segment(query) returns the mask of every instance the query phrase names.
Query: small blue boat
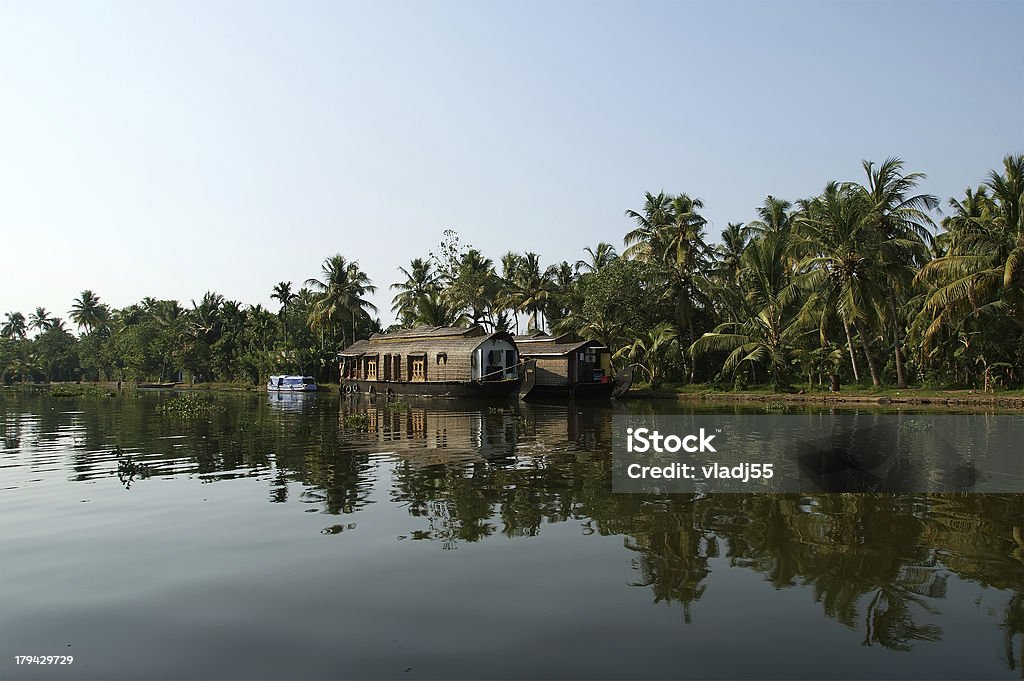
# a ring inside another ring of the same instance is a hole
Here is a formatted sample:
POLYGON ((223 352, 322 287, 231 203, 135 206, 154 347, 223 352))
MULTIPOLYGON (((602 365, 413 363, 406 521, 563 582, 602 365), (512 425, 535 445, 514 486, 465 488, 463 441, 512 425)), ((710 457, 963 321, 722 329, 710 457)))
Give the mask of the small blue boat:
POLYGON ((268 392, 314 392, 319 389, 314 378, 310 376, 301 376, 279 375, 270 377, 267 386, 268 392))

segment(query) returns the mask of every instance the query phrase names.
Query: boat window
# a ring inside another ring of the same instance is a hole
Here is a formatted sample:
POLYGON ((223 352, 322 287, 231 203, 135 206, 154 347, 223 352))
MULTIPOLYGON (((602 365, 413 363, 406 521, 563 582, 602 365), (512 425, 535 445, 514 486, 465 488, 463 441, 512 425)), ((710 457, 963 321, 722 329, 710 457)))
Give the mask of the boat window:
POLYGON ((418 382, 425 382, 426 378, 426 356, 420 356, 418 357, 409 357, 410 372, 409 370, 411 380, 418 382))
POLYGON ((437 353, 436 360, 437 364, 443 364, 441 363, 447 364, 448 357, 446 352, 437 353))

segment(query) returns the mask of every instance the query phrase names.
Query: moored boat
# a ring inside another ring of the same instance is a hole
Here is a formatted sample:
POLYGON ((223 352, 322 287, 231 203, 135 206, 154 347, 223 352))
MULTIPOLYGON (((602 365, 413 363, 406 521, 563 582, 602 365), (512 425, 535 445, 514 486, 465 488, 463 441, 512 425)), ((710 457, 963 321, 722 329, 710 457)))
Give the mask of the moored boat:
POLYGON ((572 333, 553 336, 534 330, 531 334, 514 337, 525 367, 523 384, 519 395, 524 399, 547 397, 578 399, 608 399, 622 393, 622 382, 612 372, 610 350, 597 341, 578 340, 572 333))
POLYGON ((286 375, 270 376, 267 386, 268 392, 287 392, 291 393, 310 392, 318 391, 318 387, 314 378, 310 376, 286 375))
POLYGON ((342 393, 351 393, 461 397, 503 397, 514 393, 520 382, 518 351, 511 335, 503 332, 488 333, 480 326, 465 327, 419 327, 381 334, 354 343, 338 354, 342 393))

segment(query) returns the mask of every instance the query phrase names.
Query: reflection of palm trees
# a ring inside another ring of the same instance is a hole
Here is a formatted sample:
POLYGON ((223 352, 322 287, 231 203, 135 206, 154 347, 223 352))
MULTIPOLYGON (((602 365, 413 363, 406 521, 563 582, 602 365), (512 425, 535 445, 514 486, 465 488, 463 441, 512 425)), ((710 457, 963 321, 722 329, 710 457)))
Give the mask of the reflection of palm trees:
POLYGON ((680 512, 659 517, 656 525, 631 539, 626 538, 625 547, 641 555, 633 562, 642 575, 642 580, 632 585, 650 587, 654 593, 654 602, 677 602, 682 605, 684 622, 691 623, 690 605, 702 596, 706 588, 704 581, 709 573, 708 559, 717 555, 718 549, 717 542, 702 532, 694 515, 694 505, 688 504, 680 512))
MULTIPOLYGON (((39 408, 39 425, 9 424, 5 436, 9 450, 44 433, 59 433, 70 425, 84 430, 84 445, 76 451, 71 474, 83 480, 110 475, 110 468, 97 467, 94 454, 115 439, 127 450, 143 453, 155 476, 191 475, 210 483, 262 471, 270 501, 309 502, 328 514, 350 514, 366 508, 374 488, 389 490, 389 503, 404 508, 419 526, 407 534, 448 550, 465 543, 540 535, 552 524, 570 522, 584 526, 584 534, 621 537, 637 573, 632 583, 657 602, 677 604, 685 621, 701 617, 694 604, 721 583, 711 577, 711 562, 721 554, 732 568, 764 575, 764 588, 789 590, 777 602, 814 598, 827 616, 860 631, 860 642, 897 651, 911 650, 919 641, 934 642, 942 636, 935 605, 946 596, 946 574, 1004 593, 1009 603, 994 612, 1004 632, 1006 665, 1017 670, 1021 655, 1013 649, 1024 629, 1024 590, 1021 586, 1021 495, 924 495, 911 498, 882 495, 727 495, 659 497, 610 493, 611 460, 607 447, 610 411, 579 409, 569 413, 537 406, 463 411, 374 404, 378 430, 356 435, 340 427, 336 413, 313 410, 299 417, 273 410, 265 401, 225 399, 226 410, 206 421, 190 424, 174 446, 162 436, 183 432, 181 423, 170 424, 143 401, 99 401, 79 415, 39 408), (468 444, 468 434, 511 445, 515 458, 483 459, 468 444), (377 466, 373 453, 404 447, 392 466, 377 466), (415 448, 426 454, 442 449, 463 454, 449 459, 414 456, 415 448), (379 479, 384 470, 394 470, 389 479, 379 479)), ((354 525, 328 522, 330 533, 354 525)), ((366 409, 366 401, 353 401, 344 407, 366 409)))
POLYGON ((1024 677, 1024 640, 1022 640, 1019 656, 1014 659, 1013 640, 1017 634, 1024 634, 1024 592, 1018 591, 1010 599, 1004 611, 1003 622, 1000 627, 1004 630, 1004 642, 1006 663, 1011 670, 1019 667, 1024 677))
POLYGON ((862 644, 868 646, 878 643, 888 649, 904 651, 910 650, 912 641, 919 640, 935 642, 941 640, 942 631, 937 625, 915 625, 909 605, 915 604, 931 614, 935 613, 921 597, 912 594, 911 590, 895 587, 878 587, 865 609, 865 636, 862 644))

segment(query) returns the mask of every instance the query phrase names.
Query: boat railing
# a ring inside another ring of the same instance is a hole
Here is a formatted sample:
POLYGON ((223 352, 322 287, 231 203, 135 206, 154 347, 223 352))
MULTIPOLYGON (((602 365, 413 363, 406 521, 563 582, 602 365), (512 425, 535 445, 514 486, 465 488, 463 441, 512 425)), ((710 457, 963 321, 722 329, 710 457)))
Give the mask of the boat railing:
POLYGON ((517 380, 521 375, 527 364, 535 360, 529 359, 521 359, 518 364, 514 365, 511 367, 504 367, 496 371, 485 374, 476 380, 477 382, 482 383, 492 376, 504 376, 509 373, 509 369, 515 369, 515 375, 511 377, 511 380, 517 380))

